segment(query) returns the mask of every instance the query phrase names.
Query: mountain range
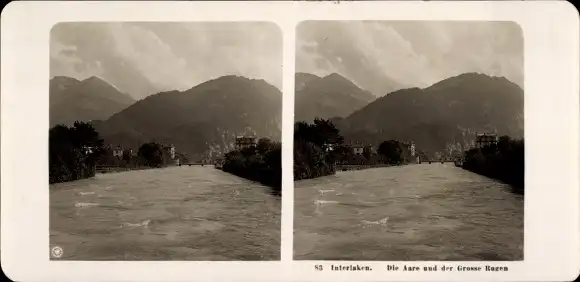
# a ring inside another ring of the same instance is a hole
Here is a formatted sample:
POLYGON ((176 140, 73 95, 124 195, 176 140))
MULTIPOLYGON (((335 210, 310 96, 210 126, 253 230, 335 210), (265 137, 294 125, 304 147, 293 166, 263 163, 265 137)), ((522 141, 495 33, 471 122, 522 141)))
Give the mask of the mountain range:
POLYGON ((465 73, 439 82, 427 88, 409 88, 396 91, 379 98, 351 114, 347 116, 338 116, 331 119, 341 131, 347 142, 359 142, 376 145, 385 140, 392 139, 404 141, 413 141, 419 149, 432 154, 436 152, 445 153, 460 151, 472 146, 477 133, 494 133, 500 135, 508 135, 513 138, 522 138, 524 129, 524 101, 523 90, 516 84, 503 77, 494 77, 477 73, 465 73))
MULTIPOLYGON (((145 142, 154 141, 175 145, 177 150, 195 158, 232 150, 236 135, 253 134, 259 137, 267 137, 277 141, 281 140, 282 96, 280 90, 264 81, 237 76, 225 76, 205 82, 185 91, 161 92, 136 101, 100 78, 93 77, 80 81, 73 78, 58 76, 50 80, 50 124, 69 124, 77 120, 91 121, 106 143, 136 150, 145 142)), ((315 117, 330 118, 341 131, 347 142, 360 142, 377 146, 381 141, 392 139, 415 142, 417 148, 429 153, 462 150, 472 145, 476 134, 484 132, 508 135, 515 138, 522 137, 524 128, 523 113, 524 100, 523 91, 519 86, 502 77, 496 77, 475 73, 467 73, 446 79, 426 88, 410 88, 398 90, 378 98, 341 75, 333 74, 322 77, 306 73, 296 73, 295 121, 312 121, 315 117)))
POLYGON ((93 121, 94 126, 108 144, 116 144, 128 148, 136 149, 145 141, 152 141, 175 145, 177 150, 193 158, 201 158, 210 154, 227 152, 233 148, 236 135, 249 134, 276 140, 281 140, 282 93, 276 88, 264 81, 237 76, 225 76, 205 82, 185 91, 172 91, 160 93, 146 97, 103 121, 93 121))
POLYGON ((295 76, 295 121, 311 121, 316 117, 325 118, 329 118, 337 116, 347 116, 368 104, 376 98, 373 94, 360 88, 352 82, 344 77, 335 73, 322 77, 306 73, 297 73, 295 76))
POLYGON ((69 125, 75 121, 90 121, 107 144, 137 150, 141 144, 152 141, 175 145, 178 151, 194 158, 201 158, 211 154, 227 152, 233 148, 236 135, 249 134, 276 140, 281 140, 281 129, 282 95, 278 89, 264 81, 237 76, 225 76, 205 82, 185 91, 173 91, 157 93, 138 101, 134 100, 100 78, 93 77, 80 81, 73 78, 58 76, 50 80, 50 126, 58 124, 69 125))
POLYGON ((134 99, 130 96, 121 92, 113 86, 101 79, 94 76, 81 81, 73 78, 61 76, 56 76, 51 79, 49 85, 49 122, 51 127, 57 124, 71 125, 73 122, 78 120, 85 121, 101 119, 105 119, 134 103, 134 99))

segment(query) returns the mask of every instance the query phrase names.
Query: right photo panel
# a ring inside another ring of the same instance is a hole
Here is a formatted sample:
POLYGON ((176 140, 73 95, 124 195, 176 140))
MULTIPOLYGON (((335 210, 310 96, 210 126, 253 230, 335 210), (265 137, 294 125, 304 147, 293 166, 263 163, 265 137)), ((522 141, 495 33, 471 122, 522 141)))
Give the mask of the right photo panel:
POLYGON ((296 49, 294 149, 294 260, 428 261, 510 261, 523 260, 524 223, 524 38, 519 26, 512 22, 454 21, 304 21, 297 26, 296 49))

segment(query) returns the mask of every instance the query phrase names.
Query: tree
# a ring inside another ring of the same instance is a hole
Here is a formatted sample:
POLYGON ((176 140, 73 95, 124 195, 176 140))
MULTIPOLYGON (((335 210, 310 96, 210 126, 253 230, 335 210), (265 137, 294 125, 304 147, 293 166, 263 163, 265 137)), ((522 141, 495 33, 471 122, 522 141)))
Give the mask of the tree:
POLYGON ((379 145, 378 152, 378 153, 385 157, 386 161, 391 164, 397 164, 402 162, 403 160, 402 150, 401 145, 398 141, 394 140, 388 140, 383 142, 379 145))
POLYGON ((139 148, 138 155, 144 163, 145 165, 155 167, 160 167, 165 165, 165 160, 164 156, 165 154, 161 145, 157 143, 153 142, 149 142, 144 144, 139 148))
POLYGON ((317 139, 315 144, 319 145, 332 144, 342 144, 344 140, 340 133, 340 132, 330 120, 326 120, 317 118, 314 121, 314 128, 317 133, 317 139))
POLYGON ((294 138, 297 139, 308 140, 312 139, 310 130, 310 126, 308 123, 304 122, 296 122, 294 126, 294 138))
POLYGON ((315 144, 315 145, 325 149, 326 145, 331 144, 342 144, 344 140, 339 131, 330 120, 327 120, 316 118, 313 124, 309 124, 304 122, 299 122, 295 123, 294 138, 303 140, 315 144))
POLYGON ((510 137, 508 136, 500 136, 498 142, 498 146, 497 146, 500 151, 500 152, 504 152, 509 151, 510 148, 512 143, 513 143, 510 137))
POLYGON ((90 147, 103 147, 103 140, 100 138, 98 133, 90 123, 76 121, 73 126, 70 130, 71 130, 72 138, 73 145, 78 148, 85 146, 90 147))
POLYGON ((102 140, 94 129, 90 123, 75 122, 73 127, 69 127, 62 125, 57 125, 49 130, 49 182, 52 183, 68 181, 94 176, 95 161, 98 154, 102 152, 102 140))
POLYGON ((372 153, 370 149, 371 148, 364 148, 363 153, 363 155, 366 160, 370 160, 371 159, 372 153))
POLYGON ((258 140, 257 144, 256 149, 259 154, 265 154, 271 150, 274 144, 273 143, 270 139, 266 138, 262 138, 258 140))
POLYGON ((126 165, 127 164, 131 164, 132 160, 132 156, 131 151, 127 150, 126 149, 123 153, 122 158, 126 165))
POLYGON ((354 157, 354 154, 351 148, 342 144, 335 147, 331 154, 332 159, 337 162, 346 162, 354 157))

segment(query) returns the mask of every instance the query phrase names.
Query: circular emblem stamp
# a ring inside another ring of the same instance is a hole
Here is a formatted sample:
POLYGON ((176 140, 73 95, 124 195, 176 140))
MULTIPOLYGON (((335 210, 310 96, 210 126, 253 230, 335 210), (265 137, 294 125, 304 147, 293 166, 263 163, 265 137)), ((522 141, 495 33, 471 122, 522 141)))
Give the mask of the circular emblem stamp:
POLYGON ((56 246, 51 249, 51 255, 56 258, 60 258, 63 254, 63 249, 61 247, 57 246, 56 246))

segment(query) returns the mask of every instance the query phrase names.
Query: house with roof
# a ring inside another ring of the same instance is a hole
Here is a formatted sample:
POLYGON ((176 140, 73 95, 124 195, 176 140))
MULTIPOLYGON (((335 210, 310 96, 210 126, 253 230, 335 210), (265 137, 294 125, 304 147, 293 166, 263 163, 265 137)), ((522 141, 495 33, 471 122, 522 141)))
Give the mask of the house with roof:
POLYGON ((498 143, 498 138, 496 134, 479 133, 476 137, 476 147, 479 148, 495 145, 498 143))
POLYGON ((239 150, 240 149, 248 148, 251 147, 256 146, 257 142, 256 137, 254 136, 237 136, 235 142, 235 148, 239 150))
POLYGON ((113 156, 115 157, 122 158, 123 156, 123 152, 124 152, 122 147, 120 146, 118 146, 113 149, 113 156))

